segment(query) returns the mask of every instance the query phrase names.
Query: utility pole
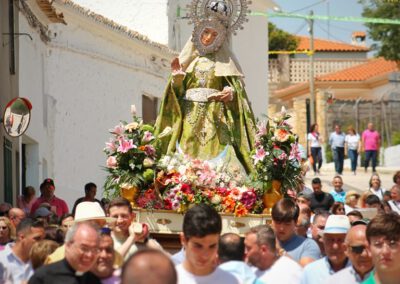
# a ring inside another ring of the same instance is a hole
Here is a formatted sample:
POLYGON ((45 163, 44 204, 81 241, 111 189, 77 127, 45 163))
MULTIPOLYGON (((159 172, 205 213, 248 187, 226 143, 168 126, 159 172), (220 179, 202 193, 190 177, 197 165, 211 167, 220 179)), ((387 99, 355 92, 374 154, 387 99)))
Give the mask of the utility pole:
POLYGON ((310 43, 310 48, 309 53, 310 51, 309 60, 310 65, 309 68, 309 80, 310 100, 310 116, 311 124, 316 123, 315 106, 315 100, 314 79, 314 34, 313 29, 314 21, 312 17, 314 13, 311 9, 310 14, 310 18, 308 21, 309 25, 310 43))

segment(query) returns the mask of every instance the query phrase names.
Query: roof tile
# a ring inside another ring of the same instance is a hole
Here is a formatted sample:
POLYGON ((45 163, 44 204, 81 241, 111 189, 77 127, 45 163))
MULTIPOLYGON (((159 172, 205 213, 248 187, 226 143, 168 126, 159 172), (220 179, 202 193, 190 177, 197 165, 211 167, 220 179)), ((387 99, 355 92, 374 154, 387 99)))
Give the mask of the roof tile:
MULTIPOLYGON (((314 49, 315 51, 324 52, 367 52, 370 50, 366 47, 349 44, 334 41, 314 38, 314 49)), ((309 50, 310 45, 310 41, 309 37, 301 36, 296 36, 299 40, 299 44, 297 50, 298 51, 309 50)))
POLYGON ((317 81, 363 81, 373 77, 396 71, 398 70, 397 65, 395 61, 389 61, 382 58, 376 58, 370 60, 366 63, 355 66, 342 70, 332 73, 327 74, 316 78, 317 81))

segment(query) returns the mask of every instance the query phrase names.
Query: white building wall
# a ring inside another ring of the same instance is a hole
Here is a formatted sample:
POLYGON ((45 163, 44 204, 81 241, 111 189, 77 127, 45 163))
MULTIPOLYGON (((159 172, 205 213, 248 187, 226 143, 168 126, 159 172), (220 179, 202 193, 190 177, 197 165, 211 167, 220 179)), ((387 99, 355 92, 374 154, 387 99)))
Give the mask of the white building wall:
POLYGON ((137 31, 147 36, 152 40, 164 44, 168 44, 168 31, 167 4, 167 0, 72 0, 79 5, 89 9, 94 12, 111 19, 122 25, 126 26, 130 29, 137 31))
MULTIPOLYGON (((83 195, 84 184, 91 181, 98 185, 98 198, 102 193, 102 187, 106 174, 103 168, 105 164, 105 156, 102 151, 109 138, 108 130, 122 120, 130 121, 130 104, 141 106, 141 95, 145 93, 160 97, 163 93, 169 71, 163 66, 172 59, 165 52, 159 51, 138 40, 129 39, 110 30, 79 16, 64 10, 64 15, 68 25, 52 25, 50 28, 53 39, 49 44, 42 43, 35 32, 29 27, 24 18, 21 22, 26 30, 30 29, 34 40, 23 42, 20 52, 22 56, 21 63, 20 95, 29 98, 33 103, 32 121, 27 134, 29 142, 32 143, 27 155, 33 168, 28 171, 28 181, 37 188, 42 180, 47 177, 54 178, 56 187, 56 195, 66 200, 71 210, 74 200, 83 195), (39 170, 34 170, 35 165, 39 170)), ((141 108, 137 107, 140 116, 141 108)))

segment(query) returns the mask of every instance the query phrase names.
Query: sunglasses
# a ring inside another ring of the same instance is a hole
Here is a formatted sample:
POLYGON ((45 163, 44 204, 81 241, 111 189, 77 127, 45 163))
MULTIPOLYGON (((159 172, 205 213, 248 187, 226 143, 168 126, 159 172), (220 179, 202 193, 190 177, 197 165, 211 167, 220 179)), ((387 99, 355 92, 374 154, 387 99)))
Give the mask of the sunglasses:
POLYGON ((363 252, 366 248, 364 245, 360 245, 358 246, 350 246, 352 254, 353 253, 358 254, 362 254, 363 252))

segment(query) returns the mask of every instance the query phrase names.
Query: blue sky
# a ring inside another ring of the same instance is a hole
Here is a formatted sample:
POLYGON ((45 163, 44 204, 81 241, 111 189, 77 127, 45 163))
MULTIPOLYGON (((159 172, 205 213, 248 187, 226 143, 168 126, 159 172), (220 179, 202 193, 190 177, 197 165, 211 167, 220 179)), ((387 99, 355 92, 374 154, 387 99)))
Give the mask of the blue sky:
MULTIPOLYGON (((274 2, 279 5, 282 11, 289 12, 294 12, 298 14, 308 14, 312 9, 315 15, 346 16, 361 17, 361 15, 363 8, 361 4, 359 4, 357 0, 327 0, 323 1, 319 0, 275 0, 274 2), (308 7, 314 4, 317 5, 307 8, 308 7)), ((366 27, 361 23, 329 21, 324 21, 316 20, 314 26, 314 37, 349 43, 351 42, 351 35, 352 31, 366 31, 366 27)), ((309 35, 308 30, 308 26, 303 19, 278 18, 271 18, 270 21, 276 24, 280 28, 291 33, 299 35, 309 35)), ((371 43, 371 41, 366 42, 371 43)))

